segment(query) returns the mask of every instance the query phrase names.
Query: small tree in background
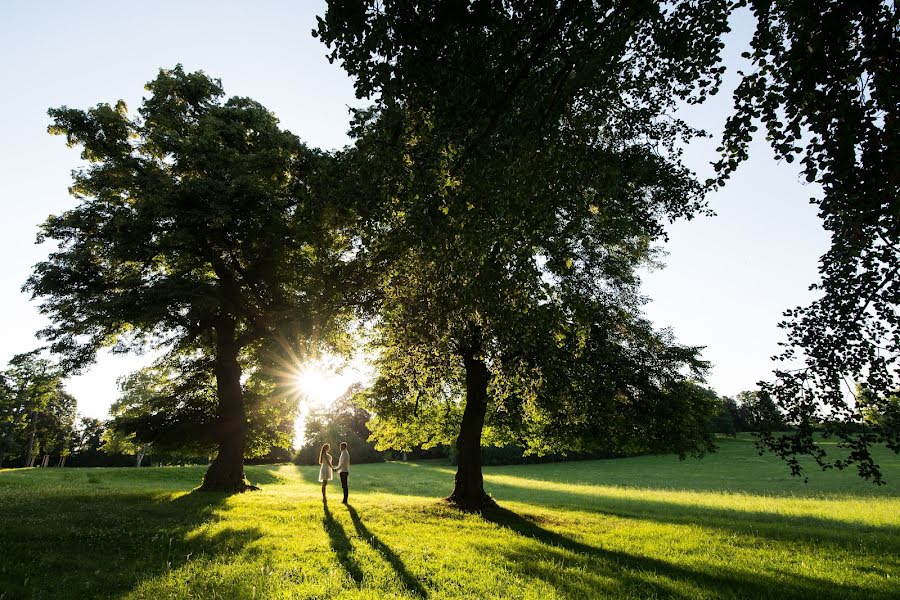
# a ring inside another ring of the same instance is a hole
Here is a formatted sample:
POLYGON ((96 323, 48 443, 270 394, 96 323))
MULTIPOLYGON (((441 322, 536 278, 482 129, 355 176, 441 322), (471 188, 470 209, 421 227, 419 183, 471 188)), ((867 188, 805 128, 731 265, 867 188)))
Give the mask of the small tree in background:
POLYGON ((383 455, 369 439, 371 433, 367 423, 372 419, 372 414, 355 404, 355 397, 361 389, 358 384, 354 384, 327 408, 311 410, 304 420, 304 443, 295 456, 295 461, 299 464, 317 464, 321 444, 330 443, 335 450, 340 442, 347 442, 353 463, 378 462, 384 460, 383 455))
POLYGON ((39 356, 39 350, 17 355, 11 359, 7 367, 0 375, 0 468, 6 456, 13 453, 22 455, 25 467, 34 465, 36 445, 40 440, 38 433, 40 427, 42 432, 50 425, 45 415, 52 403, 55 407, 59 403, 53 401, 58 394, 63 393, 59 371, 50 361, 39 356))
MULTIPOLYGON (((167 357, 153 366, 139 370, 119 380, 120 396, 110 409, 112 417, 104 434, 103 451, 109 454, 127 454, 135 456, 136 466, 140 466, 143 458, 150 451, 159 456, 209 456, 215 453, 217 412, 216 384, 204 359, 196 361, 167 357)), ((247 458, 265 456, 273 447, 290 448, 297 411, 296 397, 284 386, 279 385, 275 377, 266 379, 258 372, 245 381, 242 387, 247 409, 248 432, 244 453, 247 458)))
POLYGON ((50 466, 50 460, 53 455, 58 457, 56 466, 64 466, 66 458, 71 452, 73 440, 75 421, 77 417, 77 400, 64 389, 60 382, 49 398, 43 410, 36 415, 35 437, 37 454, 41 454, 43 458, 41 465, 45 467, 50 466))

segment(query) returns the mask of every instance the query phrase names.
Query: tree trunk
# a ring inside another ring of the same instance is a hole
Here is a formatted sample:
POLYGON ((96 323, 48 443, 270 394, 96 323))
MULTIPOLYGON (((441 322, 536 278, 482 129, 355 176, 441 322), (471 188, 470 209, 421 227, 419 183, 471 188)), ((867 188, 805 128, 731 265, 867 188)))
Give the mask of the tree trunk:
POLYGON ((258 488, 249 485, 245 478, 243 468, 243 454, 248 430, 241 386, 241 370, 238 361, 239 347, 235 340, 235 327, 233 318, 227 316, 221 318, 215 327, 216 333, 216 359, 215 368, 218 402, 218 412, 216 436, 218 441, 218 454, 206 472, 203 483, 200 489, 205 491, 240 492, 258 488))
POLYGON ((4 450, 0 450, 0 468, 2 468, 5 457, 5 452, 4 450))
POLYGON ((46 468, 49 466, 49 462, 50 456, 49 454, 45 454, 43 457, 41 465, 42 468, 46 468))
POLYGON ((489 380, 489 370, 480 355, 480 344, 475 344, 464 353, 463 358, 466 374, 466 403, 459 435, 456 442, 458 465, 454 490, 448 500, 463 510, 477 511, 495 504, 493 500, 484 492, 481 459, 481 439, 487 407, 487 388, 489 380))
POLYGON ((32 424, 32 428, 24 465, 27 467, 33 467, 35 458, 34 451, 34 445, 36 434, 37 421, 35 419, 32 424))
POLYGON ((137 468, 141 467, 142 461, 147 451, 147 446, 145 445, 139 448, 136 454, 136 466, 137 468))

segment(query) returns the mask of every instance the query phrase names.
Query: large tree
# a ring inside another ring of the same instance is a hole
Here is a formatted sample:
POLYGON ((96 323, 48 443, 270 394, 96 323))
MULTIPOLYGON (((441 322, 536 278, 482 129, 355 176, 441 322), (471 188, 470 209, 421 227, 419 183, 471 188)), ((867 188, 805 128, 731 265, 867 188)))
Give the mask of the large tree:
POLYGON ((354 127, 360 159, 355 175, 374 201, 363 209, 362 245, 373 269, 382 273, 375 338, 381 375, 365 397, 390 436, 412 421, 426 431, 455 430, 459 464, 452 500, 461 506, 478 508, 486 503, 479 455, 485 436, 518 441, 532 451, 610 447, 702 452, 710 447, 707 422, 713 408, 689 381, 705 369, 696 349, 679 346, 640 316, 637 269, 653 260, 653 242, 663 238, 665 222, 703 210, 702 188, 680 161, 677 144, 700 133, 671 115, 678 100, 699 101, 719 84, 719 36, 726 28, 726 3, 660 5, 655 2, 457 1, 384 3, 373 0, 333 0, 316 32, 356 81, 358 95, 373 99, 373 109, 357 112, 354 127))
MULTIPOLYGON (((508 125, 530 135, 542 135, 545 123, 552 123, 571 92, 595 75, 630 66, 633 77, 650 80, 649 90, 659 78, 671 78, 674 88, 702 90, 688 101, 703 101, 704 91, 715 92, 721 71, 708 70, 720 50, 724 19, 748 8, 757 28, 746 56, 751 62, 735 92, 735 111, 727 123, 713 187, 721 185, 749 154, 749 144, 760 124, 777 155, 789 163, 799 157, 807 181, 819 183, 824 193, 812 198, 833 241, 820 263, 822 282, 814 287, 820 297, 809 306, 786 311, 788 338, 775 381, 762 386, 795 427, 790 433, 763 432, 762 444, 787 459, 795 473, 800 473, 799 455, 811 454, 822 467, 857 465, 860 475, 882 481, 869 447, 880 442, 900 452, 900 433, 894 398, 900 386, 900 318, 897 308, 900 297, 900 244, 897 207, 900 176, 900 60, 900 19, 895 2, 842 0, 740 0, 729 3, 540 1, 447 0, 433 3, 332 0, 318 30, 350 72, 357 76, 360 96, 383 94, 387 101, 426 107, 429 93, 443 118, 453 113, 470 134, 462 148, 473 151, 487 137, 508 125), (828 458, 813 434, 820 430, 839 437, 846 454, 828 458), (616 53, 615 47, 625 38, 639 45, 624 56, 616 53), (868 390, 865 405, 854 393, 857 382, 868 390), (872 423, 864 417, 871 409, 888 417, 872 423)), ((605 90, 612 97, 638 107, 645 98, 612 76, 605 90)), ((634 114, 641 123, 653 111, 634 114)))
POLYGON ((273 114, 251 98, 225 98, 221 83, 201 72, 187 73, 180 67, 163 71, 149 84, 137 117, 130 115, 124 102, 101 104, 87 110, 52 108, 50 133, 64 135, 70 146, 80 145, 87 166, 74 172, 71 190, 77 206, 45 221, 38 241, 52 240, 57 246, 46 261, 37 264, 26 285, 52 323, 42 333, 70 369, 89 363, 104 345, 123 351, 142 348, 148 343, 166 345, 187 358, 205 358, 216 383, 216 456, 204 477, 203 490, 247 490, 243 469, 248 427, 242 371, 272 349, 310 347, 331 337, 340 307, 346 241, 339 223, 343 214, 323 191, 333 173, 331 156, 305 146, 295 135, 280 128, 273 114))
POLYGON ((777 156, 789 163, 798 158, 806 181, 818 183, 821 192, 810 198, 831 238, 830 248, 820 259, 821 282, 813 286, 818 296, 810 305, 787 310, 782 324, 788 339, 773 381, 763 384, 763 391, 781 407, 794 429, 787 433, 764 429, 761 444, 786 459, 795 475, 801 473, 800 455, 811 455, 822 468, 856 466, 860 475, 881 484, 881 473, 869 449, 881 443, 900 453, 900 413, 894 399, 900 387, 900 126, 900 13, 893 1, 825 0, 740 0, 735 7, 749 7, 757 26, 746 57, 752 63, 734 93, 735 111, 726 124, 717 184, 721 185, 749 154, 748 145, 760 125, 777 156), (838 438, 843 452, 829 457, 814 435, 819 431, 838 438), (871 410, 885 417, 876 421, 865 419, 871 410), (855 393, 859 383, 866 391, 865 399, 855 393))

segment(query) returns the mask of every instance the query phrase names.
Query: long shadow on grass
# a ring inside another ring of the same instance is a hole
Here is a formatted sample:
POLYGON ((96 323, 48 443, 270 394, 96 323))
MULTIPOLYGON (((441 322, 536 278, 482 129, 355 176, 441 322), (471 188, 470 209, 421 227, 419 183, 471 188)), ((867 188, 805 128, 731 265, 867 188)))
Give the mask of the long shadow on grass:
POLYGON ((350 556, 352 545, 343 527, 334 518, 328 507, 327 503, 323 503, 323 525, 325 530, 328 534, 332 548, 339 562, 357 585, 361 585, 363 581, 363 573, 357 564, 350 556))
POLYGON ((392 567, 402 583, 410 592, 419 597, 428 598, 427 592, 418 580, 409 571, 399 556, 366 528, 362 522, 356 510, 351 506, 347 505, 347 508, 357 534, 373 549, 380 554, 392 567))
MULTIPOLYGON (((792 543, 798 540, 810 540, 821 544, 847 548, 858 547, 861 537, 878 539, 879 543, 900 552, 900 528, 892 525, 871 525, 813 516, 780 514, 774 511, 731 510, 727 508, 685 504, 647 498, 626 497, 594 492, 588 488, 583 490, 535 489, 528 484, 535 479, 522 479, 521 483, 495 482, 488 477, 485 484, 486 490, 501 501, 508 500, 549 507, 591 512, 622 518, 680 525, 695 525, 706 528, 736 533, 746 536, 792 543)), ((407 477, 357 477, 354 492, 364 494, 373 489, 391 494, 421 496, 418 486, 411 486, 410 481, 424 472, 441 472, 433 477, 446 480, 449 487, 453 479, 445 474, 446 467, 423 463, 403 464, 403 468, 415 466, 407 477)), ((317 470, 299 467, 300 476, 310 482, 316 482, 317 470)), ((434 497, 434 479, 430 479, 432 494, 423 497, 434 497)), ((697 491, 687 486, 686 491, 697 491)))
POLYGON ((173 498, 156 490, 122 493, 107 489, 88 492, 85 487, 58 486, 27 490, 16 503, 0 503, 0 563, 8 566, 0 571, 0 588, 7 592, 7 597, 98 598, 117 597, 145 583, 182 567, 194 560, 238 551, 261 536, 256 528, 223 529, 207 535, 200 527, 214 517, 225 503, 228 495, 203 492, 193 492, 173 498))
POLYGON ((753 537, 763 537, 776 541, 814 540, 842 547, 858 547, 860 535, 875 536, 900 550, 900 528, 890 525, 872 525, 835 520, 812 516, 787 515, 774 512, 735 510, 654 500, 558 490, 541 491, 539 499, 535 499, 535 492, 525 485, 519 486, 506 483, 500 484, 494 483, 487 486, 498 498, 596 513, 622 518, 680 525, 690 525, 723 530, 753 537))
MULTIPOLYGON (((651 591, 654 596, 668 597, 679 594, 663 584, 649 580, 642 574, 652 574, 700 588, 719 596, 755 598, 809 598, 842 600, 849 597, 874 598, 887 598, 891 596, 855 586, 840 585, 833 582, 784 574, 778 579, 755 574, 738 572, 712 573, 686 568, 665 561, 592 546, 544 528, 531 519, 498 506, 483 513, 484 519, 545 545, 541 552, 552 555, 552 564, 571 564, 574 558, 559 549, 576 554, 575 560, 602 561, 628 590, 626 595, 636 592, 651 591)), ((571 574, 555 568, 541 568, 535 551, 519 552, 514 550, 509 553, 512 564, 524 572, 541 578, 567 595, 585 595, 585 581, 574 580, 571 574)), ((584 572, 597 572, 596 566, 585 565, 584 572)))

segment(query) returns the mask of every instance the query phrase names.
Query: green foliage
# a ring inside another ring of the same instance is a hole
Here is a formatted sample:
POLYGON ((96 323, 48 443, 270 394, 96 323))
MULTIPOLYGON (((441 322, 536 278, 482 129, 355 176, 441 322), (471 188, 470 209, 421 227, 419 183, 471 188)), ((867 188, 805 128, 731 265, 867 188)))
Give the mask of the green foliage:
POLYGON ((380 376, 364 401, 377 416, 372 427, 380 449, 449 443, 460 429, 463 390, 473 403, 466 364, 483 365, 489 373, 487 426, 472 434, 485 444, 519 443, 531 453, 604 448, 664 448, 696 454, 712 447, 707 422, 713 406, 687 382, 705 370, 697 349, 679 346, 640 316, 637 269, 654 260, 653 242, 663 239, 666 221, 703 211, 703 188, 681 162, 678 144, 701 134, 670 115, 678 100, 700 101, 719 84, 719 35, 726 30, 726 3, 710 3, 701 10, 687 2, 664 8, 650 1, 618 5, 582 2, 381 3, 332 1, 316 32, 355 81, 359 96, 373 98, 374 108, 356 113, 354 175, 370 187, 370 199, 362 204, 361 249, 383 287, 372 304, 379 318, 373 335, 380 376))
POLYGON ((45 409, 36 414, 36 426, 35 430, 37 446, 41 454, 48 455, 65 456, 71 453, 71 448, 75 422, 77 415, 77 400, 59 384, 50 397, 45 409))
POLYGON ((103 436, 107 429, 106 425, 102 420, 89 417, 81 417, 78 421, 73 439, 73 453, 93 455, 100 451, 101 446, 103 443, 103 436))
POLYGON ((888 429, 900 427, 900 395, 892 394, 882 401, 869 389, 862 385, 857 385, 856 398, 859 409, 866 424, 882 427, 888 429))
MULTIPOLYGON (((119 380, 120 398, 109 408, 112 417, 104 434, 103 451, 109 454, 136 454, 151 451, 156 457, 211 456, 216 448, 215 432, 217 401, 215 380, 204 360, 193 361, 169 356, 152 366, 137 371, 119 380)), ((245 453, 248 458, 266 455, 273 447, 290 448, 297 411, 297 399, 284 385, 280 386, 273 380, 263 381, 262 374, 256 373, 244 383, 244 397, 247 404, 248 436, 245 453)))
POLYGON ((743 0, 735 5, 749 7, 758 23, 746 57, 751 63, 735 92, 735 113, 726 123, 717 184, 721 185, 748 155, 749 143, 760 126, 776 156, 790 163, 798 157, 806 180, 819 184, 822 193, 811 199, 832 242, 820 261, 821 282, 813 286, 819 297, 809 305, 788 310, 781 325, 787 332, 787 343, 773 380, 761 386, 797 427, 788 435, 764 434, 763 445, 787 459, 794 474, 802 472, 796 457, 810 454, 822 468, 856 466, 860 475, 881 484, 881 472, 868 451, 873 444, 883 443, 900 453, 900 428, 897 420, 867 421, 858 398, 853 399, 853 382, 862 382, 872 394, 866 399, 867 410, 889 413, 900 383, 897 358, 900 354, 900 214, 897 210, 900 199, 900 115, 898 8, 894 2, 843 0, 816 2, 808 0, 743 0), (836 456, 828 456, 812 435, 818 428, 842 439, 842 451, 836 456))
POLYGON ((276 118, 256 101, 235 97, 224 100, 220 82, 200 72, 186 74, 181 67, 160 71, 136 117, 129 116, 125 103, 101 104, 86 111, 63 107, 50 110, 52 133, 64 135, 69 145, 80 145, 88 166, 76 171, 71 190, 79 205, 44 222, 39 240, 53 240, 61 246, 36 267, 25 288, 42 300, 41 309, 54 323, 43 332, 70 366, 82 366, 101 346, 131 347, 148 339, 189 346, 214 328, 217 319, 229 314, 235 321, 235 337, 239 347, 278 336, 290 341, 289 333, 326 325, 325 312, 333 289, 314 285, 339 265, 341 231, 333 226, 334 208, 317 195, 316 177, 327 168, 327 156, 302 144, 296 136, 280 129, 276 118))
POLYGON ((20 456, 26 464, 39 449, 59 454, 67 453, 76 410, 76 400, 63 389, 59 369, 47 359, 41 357, 39 350, 14 356, 0 375, 0 467, 7 455, 20 456))
POLYGON ((710 428, 713 433, 724 434, 734 437, 738 431, 738 427, 736 415, 736 404, 733 399, 727 397, 719 399, 718 409, 713 415, 710 421, 710 428))

